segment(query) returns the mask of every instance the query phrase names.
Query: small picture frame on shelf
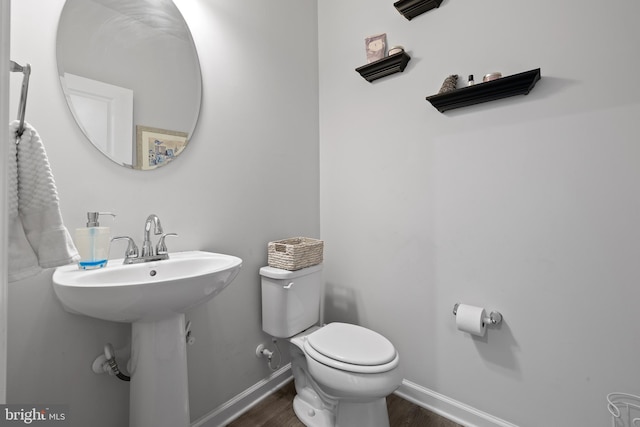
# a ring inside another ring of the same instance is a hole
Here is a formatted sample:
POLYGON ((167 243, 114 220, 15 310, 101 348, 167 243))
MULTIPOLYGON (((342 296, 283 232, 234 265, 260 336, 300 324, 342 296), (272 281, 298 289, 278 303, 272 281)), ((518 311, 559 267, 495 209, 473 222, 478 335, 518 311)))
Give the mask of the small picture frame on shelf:
POLYGON ((367 59, 367 63, 371 63, 383 59, 386 55, 386 32, 381 34, 373 35, 365 38, 365 42, 367 59))

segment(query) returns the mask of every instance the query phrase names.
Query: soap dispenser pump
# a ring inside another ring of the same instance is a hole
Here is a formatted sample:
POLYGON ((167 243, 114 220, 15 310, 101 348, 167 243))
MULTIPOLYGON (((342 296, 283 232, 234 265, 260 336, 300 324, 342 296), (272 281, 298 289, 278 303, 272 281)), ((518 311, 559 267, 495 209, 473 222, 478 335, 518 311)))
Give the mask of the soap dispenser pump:
POLYGON ((87 223, 85 228, 77 228, 75 232, 75 243, 81 258, 77 266, 83 270, 95 269, 105 267, 108 259, 110 239, 110 231, 109 227, 101 227, 99 223, 99 215, 106 215, 117 216, 109 212, 87 212, 87 223))

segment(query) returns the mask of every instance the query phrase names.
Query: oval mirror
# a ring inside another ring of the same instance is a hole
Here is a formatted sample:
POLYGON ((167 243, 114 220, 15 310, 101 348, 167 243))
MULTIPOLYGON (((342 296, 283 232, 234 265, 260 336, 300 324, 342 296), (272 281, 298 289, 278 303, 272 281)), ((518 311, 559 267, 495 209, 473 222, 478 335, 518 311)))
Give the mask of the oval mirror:
POLYGON ((181 13, 171 0, 67 0, 62 10, 57 33, 57 61, 60 80, 69 107, 78 125, 91 143, 113 161, 123 166, 140 170, 150 170, 170 163, 185 149, 196 126, 201 104, 202 80, 196 47, 188 27, 181 13))

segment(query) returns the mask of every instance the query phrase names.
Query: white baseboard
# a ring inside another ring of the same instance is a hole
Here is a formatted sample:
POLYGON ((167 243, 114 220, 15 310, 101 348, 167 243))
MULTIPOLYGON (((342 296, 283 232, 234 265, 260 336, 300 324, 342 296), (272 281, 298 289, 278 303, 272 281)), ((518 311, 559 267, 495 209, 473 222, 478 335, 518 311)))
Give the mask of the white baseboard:
MULTIPOLYGON (((405 379, 395 393, 402 398, 466 427, 519 427, 514 424, 510 423, 419 385, 405 379)), ((228 424, 253 407, 276 390, 292 380, 291 365, 287 364, 256 384, 204 416, 192 423, 191 427, 222 427, 228 424)))
POLYGON ((411 402, 428 410, 466 427, 519 427, 514 424, 510 423, 431 390, 411 382, 405 379, 395 393, 399 396, 411 402))
POLYGON ((191 427, 222 427, 234 420, 285 384, 292 380, 291 365, 287 364, 267 377, 233 398, 191 424, 191 427))

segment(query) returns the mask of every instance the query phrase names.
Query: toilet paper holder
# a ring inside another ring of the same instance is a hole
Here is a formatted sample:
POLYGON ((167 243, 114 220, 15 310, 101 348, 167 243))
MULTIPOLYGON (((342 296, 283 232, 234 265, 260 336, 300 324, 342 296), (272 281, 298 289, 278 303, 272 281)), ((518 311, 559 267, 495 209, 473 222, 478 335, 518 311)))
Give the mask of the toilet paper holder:
MULTIPOLYGON (((488 325, 496 325, 501 323, 502 321, 502 314, 496 311, 492 311, 488 316, 483 319, 484 323, 488 325)), ((457 316, 458 305, 459 307, 460 303, 456 303, 453 308, 453 314, 457 316)))

